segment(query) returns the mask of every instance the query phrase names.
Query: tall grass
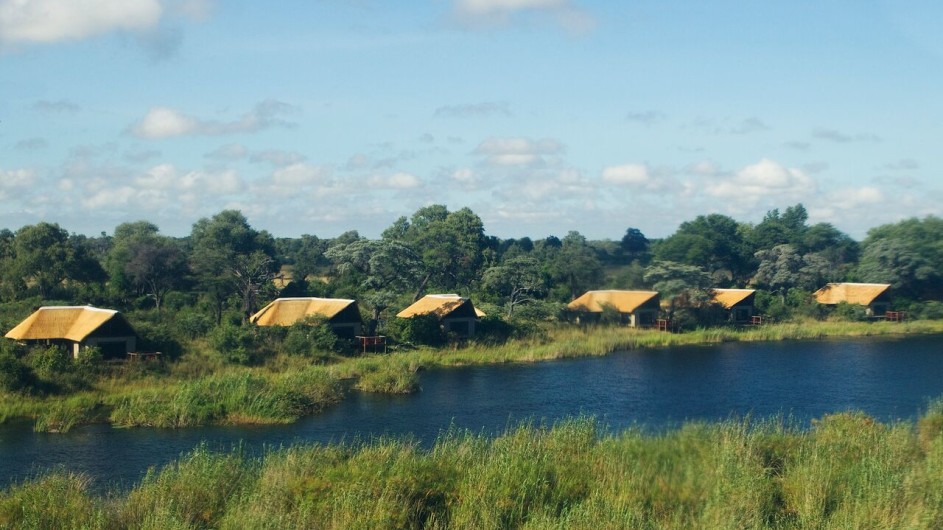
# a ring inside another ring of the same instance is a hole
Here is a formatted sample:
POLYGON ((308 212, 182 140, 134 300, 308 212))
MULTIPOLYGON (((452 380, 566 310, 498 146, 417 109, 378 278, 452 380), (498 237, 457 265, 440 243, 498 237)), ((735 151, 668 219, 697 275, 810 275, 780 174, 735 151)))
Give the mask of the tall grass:
POLYGON ((273 450, 258 458, 240 452, 214 453, 202 446, 162 469, 152 471, 131 491, 94 496, 83 478, 60 471, 0 490, 0 528, 333 528, 428 529, 768 528, 773 529, 834 528, 940 528, 943 524, 943 443, 939 418, 941 406, 936 404, 916 423, 881 424, 858 412, 824 416, 806 431, 773 419, 756 423, 744 420, 690 424, 656 435, 637 430, 609 433, 589 417, 566 420, 552 426, 521 425, 492 440, 465 432, 447 432, 427 451, 408 440, 382 440, 356 445, 305 445, 273 450))

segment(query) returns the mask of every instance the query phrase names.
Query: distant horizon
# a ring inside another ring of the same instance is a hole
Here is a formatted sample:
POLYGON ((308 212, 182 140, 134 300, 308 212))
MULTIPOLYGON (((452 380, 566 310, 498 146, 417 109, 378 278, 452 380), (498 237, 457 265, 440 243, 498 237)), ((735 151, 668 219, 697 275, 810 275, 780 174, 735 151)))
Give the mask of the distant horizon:
POLYGON ((193 222, 226 209, 240 209, 254 227, 291 238, 306 233, 328 237, 352 230, 374 238, 395 219, 432 203, 475 210, 491 235, 563 234, 574 229, 592 240, 617 239, 631 226, 654 238, 668 237, 682 222, 715 212, 755 225, 768 210, 804 203, 811 224, 826 222, 859 241, 875 226, 943 213, 943 153, 935 140, 943 135, 943 39, 935 23, 943 18, 943 3, 882 0, 746 4, 724 0, 708 4, 597 0, 451 0, 392 3, 364 0, 270 4, 237 0, 0 0, 0 62, 5 93, 0 105, 0 226, 15 228, 46 220, 85 235, 109 232, 122 223, 145 218, 173 236, 188 234, 193 222))

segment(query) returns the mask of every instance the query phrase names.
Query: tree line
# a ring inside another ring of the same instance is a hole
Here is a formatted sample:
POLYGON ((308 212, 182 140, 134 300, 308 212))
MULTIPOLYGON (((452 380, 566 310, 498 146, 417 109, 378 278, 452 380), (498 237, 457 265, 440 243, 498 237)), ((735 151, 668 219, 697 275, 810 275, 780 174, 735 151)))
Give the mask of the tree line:
POLYGON ((943 291, 943 220, 937 217, 915 218, 872 228, 860 243, 828 223, 809 224, 807 211, 801 204, 769 211, 759 223, 745 223, 721 214, 702 215, 682 223, 668 238, 650 239, 636 228, 628 228, 619 240, 590 240, 575 230, 561 237, 503 239, 487 235, 481 218, 468 208, 449 211, 445 205, 431 205, 397 219, 374 240, 352 230, 332 239, 307 234, 296 238, 279 237, 251 226, 242 212, 228 209, 194 223, 188 236, 177 238, 161 234, 158 226, 145 220, 120 224, 111 235, 88 236, 72 233, 55 223, 44 222, 0 231, 0 302, 57 301, 163 314, 172 310, 182 323, 193 322, 194 335, 230 320, 245 322, 262 304, 278 296, 318 296, 356 299, 366 312, 371 331, 397 311, 428 292, 452 292, 465 295, 508 320, 526 321, 553 320, 564 303, 591 289, 655 289, 684 317, 683 309, 697 308, 712 287, 756 287, 760 310, 784 318, 809 307, 809 294, 829 281, 890 282, 898 306, 935 317, 943 291))

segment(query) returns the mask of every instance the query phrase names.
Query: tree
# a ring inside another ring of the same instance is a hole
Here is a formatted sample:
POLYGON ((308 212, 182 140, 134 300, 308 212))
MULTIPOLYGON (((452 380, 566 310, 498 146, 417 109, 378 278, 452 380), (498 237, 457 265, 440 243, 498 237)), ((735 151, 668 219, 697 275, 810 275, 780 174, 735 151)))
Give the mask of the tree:
POLYGON ((444 205, 432 205, 417 210, 410 219, 400 218, 384 232, 383 239, 400 242, 413 250, 421 259, 424 269, 424 274, 414 295, 414 300, 418 300, 430 285, 446 290, 454 290, 460 287, 468 287, 479 278, 486 242, 482 220, 467 207, 450 213, 444 205))
POLYGON ((416 288, 426 272, 420 257, 408 246, 399 241, 384 238, 377 241, 362 239, 332 246, 326 253, 335 265, 338 273, 345 275, 355 274, 359 281, 360 288, 367 290, 364 299, 373 311, 370 333, 374 332, 383 312, 401 295, 416 288))
POLYGON ((638 228, 628 228, 620 243, 621 248, 627 258, 628 263, 636 260, 644 262, 649 249, 650 242, 638 228))
POLYGON ((705 216, 699 216, 695 220, 682 223, 674 234, 662 241, 653 249, 654 257, 658 261, 666 261, 702 267, 719 283, 742 284, 752 271, 752 257, 744 239, 740 225, 731 218, 717 213, 705 216))
POLYGON ((221 323, 223 309, 227 298, 231 295, 237 295, 242 303, 243 317, 247 319, 254 307, 253 288, 244 282, 255 282, 259 279, 257 267, 269 267, 273 273, 276 265, 274 258, 274 240, 267 232, 254 230, 240 211, 225 210, 210 218, 203 218, 194 223, 190 238, 191 246, 190 265, 196 276, 198 286, 212 301, 217 324, 221 323), (262 259, 257 252, 267 256, 268 260, 262 259), (238 276, 241 269, 243 276, 238 276))
POLYGON ((74 262, 74 250, 69 243, 69 234, 57 224, 42 222, 35 225, 24 226, 15 233, 14 243, 13 274, 26 285, 34 283, 43 299, 49 298, 52 290, 68 278, 74 262))
POLYGON ((929 292, 936 292, 939 288, 941 277, 939 270, 931 265, 925 258, 915 251, 905 242, 887 239, 883 239, 869 243, 863 252, 857 273, 864 282, 890 283, 896 293, 913 298, 923 298, 929 292))
POLYGON ((512 256, 500 264, 489 268, 484 272, 482 284, 484 288, 499 293, 506 299, 507 317, 511 317, 515 308, 520 305, 534 300, 543 293, 546 287, 544 278, 540 271, 540 264, 533 256, 521 254, 512 256))
POLYGON ((837 279, 829 276, 830 267, 828 261, 816 253, 802 255, 794 245, 782 244, 767 250, 760 250, 755 254, 760 263, 756 274, 752 280, 755 285, 780 294, 784 304, 787 292, 791 289, 797 287, 807 290, 811 290, 828 280, 837 279))
POLYGON ((184 279, 188 272, 186 256, 175 241, 168 237, 153 235, 147 238, 135 241, 128 246, 129 259, 124 265, 123 274, 138 291, 153 299, 155 303, 155 308, 160 311, 164 298, 170 291, 183 285, 184 279))
POLYGON ((669 305, 668 314, 669 319, 676 319, 676 312, 680 309, 694 309, 706 306, 709 302, 712 283, 711 276, 703 269, 697 266, 674 262, 658 261, 647 268, 644 277, 645 281, 652 285, 654 290, 659 292, 663 299, 668 301, 669 305))
POLYGON ((755 250, 767 250, 782 244, 790 244, 804 251, 801 246, 807 227, 808 214, 802 203, 787 208, 781 215, 779 209, 774 209, 767 212, 762 222, 755 226, 750 233, 750 242, 755 250))
POLYGON ((601 283, 603 270, 595 251, 589 244, 584 236, 576 231, 571 231, 560 242, 560 246, 546 245, 544 249, 544 257, 546 270, 552 281, 565 287, 569 298, 575 298, 584 292, 597 286, 601 283))

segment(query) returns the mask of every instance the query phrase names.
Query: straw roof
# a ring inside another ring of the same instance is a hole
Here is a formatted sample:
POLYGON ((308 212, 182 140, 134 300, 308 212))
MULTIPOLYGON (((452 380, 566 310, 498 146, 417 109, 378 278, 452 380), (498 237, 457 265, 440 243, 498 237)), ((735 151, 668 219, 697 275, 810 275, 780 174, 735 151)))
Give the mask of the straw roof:
POLYGON ((117 311, 97 308, 90 306, 45 306, 38 309, 6 334, 5 337, 16 340, 67 339, 76 342, 81 342, 97 329, 115 317, 122 318, 117 311))
POLYGON ((754 289, 721 289, 712 289, 712 300, 727 309, 730 309, 744 301, 756 292, 754 289))
POLYGON ((890 288, 890 284, 860 283, 830 283, 816 291, 813 295, 818 303, 829 305, 834 305, 843 302, 868 306, 890 288))
POLYGON ((604 306, 611 306, 621 313, 632 313, 646 303, 658 297, 659 293, 654 291, 601 290, 588 291, 568 304, 567 308, 571 310, 599 313, 603 311, 604 306))
POLYGON ((356 304, 355 300, 341 299, 333 299, 309 297, 300 297, 296 298, 279 298, 270 303, 257 312, 250 318, 250 322, 263 326, 290 326, 310 316, 322 316, 328 319, 333 318, 349 307, 356 304))
POLYGON ((431 294, 425 296, 397 314, 397 317, 407 318, 420 315, 434 314, 440 318, 443 318, 457 310, 466 304, 469 304, 478 318, 486 316, 486 314, 480 310, 474 307, 470 299, 462 297, 456 294, 431 294))

